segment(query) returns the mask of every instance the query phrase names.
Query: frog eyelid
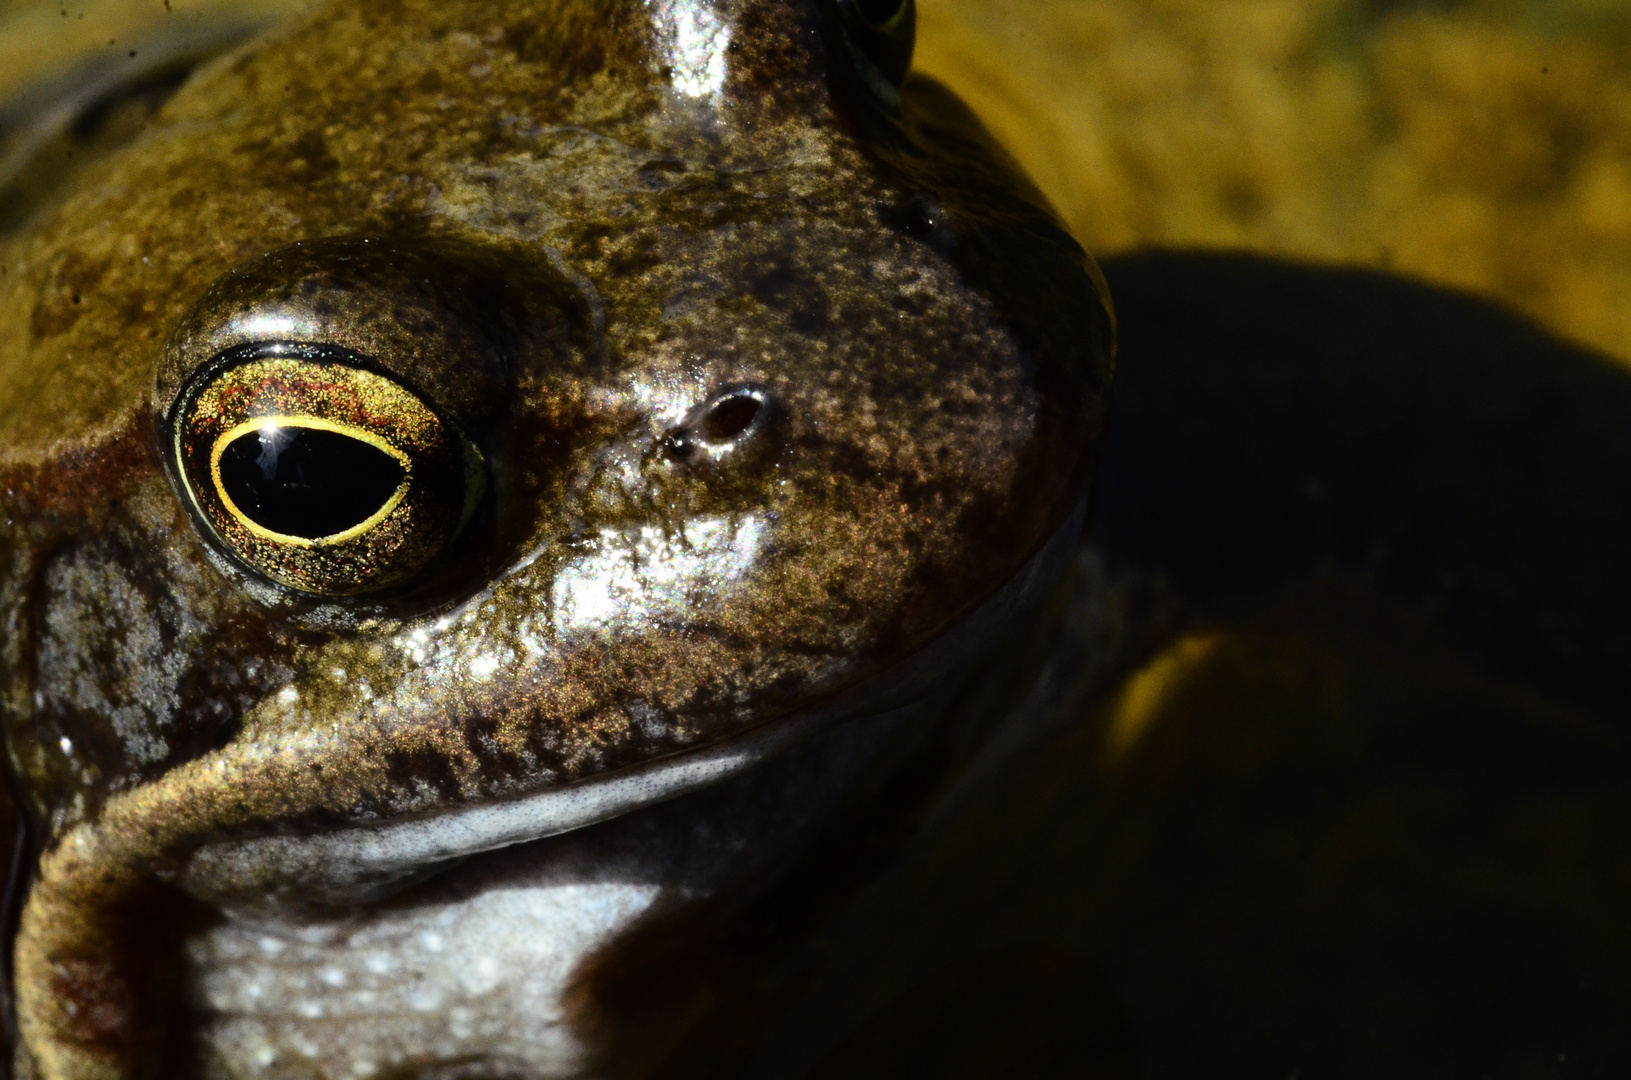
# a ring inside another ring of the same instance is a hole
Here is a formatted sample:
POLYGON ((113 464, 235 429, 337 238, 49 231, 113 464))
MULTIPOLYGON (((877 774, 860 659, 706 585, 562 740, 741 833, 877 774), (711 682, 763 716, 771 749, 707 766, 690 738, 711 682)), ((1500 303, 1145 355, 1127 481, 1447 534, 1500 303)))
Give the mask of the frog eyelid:
POLYGON ((258 538, 293 547, 315 548, 340 544, 369 532, 394 511, 410 490, 413 478, 411 457, 384 439, 360 427, 309 416, 280 415, 259 417, 241 423, 220 435, 212 445, 209 461, 210 476, 223 507, 245 528, 258 538), (275 427, 320 430, 342 435, 367 444, 393 457, 402 467, 405 477, 383 505, 362 521, 335 534, 316 538, 306 538, 267 529, 241 510, 231 498, 220 471, 220 460, 227 446, 246 434, 275 427))

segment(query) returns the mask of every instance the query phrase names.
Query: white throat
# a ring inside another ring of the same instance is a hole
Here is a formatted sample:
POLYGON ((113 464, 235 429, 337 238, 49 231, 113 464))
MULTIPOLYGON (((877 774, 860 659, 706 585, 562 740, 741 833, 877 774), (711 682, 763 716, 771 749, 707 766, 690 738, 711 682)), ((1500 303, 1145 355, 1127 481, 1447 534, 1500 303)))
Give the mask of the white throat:
POLYGON ((186 946, 190 1005, 200 1020, 194 1028, 205 1077, 265 1080, 386 1076, 433 1080, 547 1080, 588 1075, 595 1061, 573 1007, 573 988, 598 955, 650 916, 719 896, 792 855, 867 780, 907 753, 921 727, 915 710, 903 710, 840 725, 761 767, 711 789, 567 834, 476 856, 450 874, 378 904, 311 919, 279 914, 240 915, 193 937, 186 946))

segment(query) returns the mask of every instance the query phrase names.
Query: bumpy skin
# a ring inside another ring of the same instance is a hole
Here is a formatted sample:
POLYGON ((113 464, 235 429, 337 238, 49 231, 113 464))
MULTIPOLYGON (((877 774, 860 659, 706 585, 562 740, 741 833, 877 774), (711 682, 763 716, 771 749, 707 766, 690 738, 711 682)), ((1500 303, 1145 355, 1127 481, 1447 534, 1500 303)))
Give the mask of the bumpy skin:
POLYGON ((140 1076, 157 1054, 170 992, 157 911, 175 910, 157 883, 205 841, 405 818, 585 781, 707 744, 812 707, 913 655, 1012 576, 1084 498, 1113 352, 1108 301, 1089 261, 956 101, 933 83, 897 77, 901 55, 827 0, 722 4, 404 2, 336 5, 216 63, 183 88, 139 141, 83 174, 72 197, 10 242, 0 283, 0 458, 7 519, 0 543, 6 741, 38 860, 16 943, 17 1008, 26 1066, 49 1078, 140 1076), (266 338, 346 345, 416 390, 470 432, 489 462, 489 496, 460 539, 408 584, 356 600, 313 599, 269 583, 213 545, 179 496, 166 459, 170 408, 185 378, 229 345, 266 338), (767 402, 751 429, 715 452, 688 450, 713 398, 741 386, 767 402), (606 566, 633 575, 609 593, 606 566))

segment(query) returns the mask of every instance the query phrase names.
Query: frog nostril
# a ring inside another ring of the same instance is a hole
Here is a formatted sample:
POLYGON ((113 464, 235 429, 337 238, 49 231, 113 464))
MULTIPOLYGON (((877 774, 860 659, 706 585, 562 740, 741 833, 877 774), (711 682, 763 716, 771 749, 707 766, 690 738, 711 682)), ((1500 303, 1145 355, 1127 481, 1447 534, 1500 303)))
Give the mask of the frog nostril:
POLYGON ((713 444, 728 442, 738 437, 751 427, 763 408, 763 404, 757 397, 750 394, 738 394, 717 402, 705 414, 699 426, 699 433, 706 442, 713 444))
MULTIPOLYGON (((662 454, 673 462, 695 462, 704 458, 718 460, 728 457, 739 462, 746 461, 741 456, 750 444, 761 451, 769 445, 768 435, 779 412, 773 399, 765 389, 754 386, 736 386, 716 393, 692 411, 685 421, 666 432, 661 441, 662 454)), ((756 451, 748 456, 758 459, 756 451)))

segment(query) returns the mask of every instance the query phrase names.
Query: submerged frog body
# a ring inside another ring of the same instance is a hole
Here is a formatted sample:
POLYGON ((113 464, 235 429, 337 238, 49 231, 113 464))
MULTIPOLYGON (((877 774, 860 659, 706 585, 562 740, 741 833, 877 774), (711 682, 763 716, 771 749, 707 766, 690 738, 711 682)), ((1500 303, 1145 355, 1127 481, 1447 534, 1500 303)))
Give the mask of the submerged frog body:
MULTIPOLYGON (((19 1073, 47 1078, 139 1076, 196 1066, 207 1075, 578 1075, 606 1055, 568 983, 628 927, 774 865, 920 725, 918 703, 1044 594, 1069 558, 1105 406, 1112 352, 1108 300, 1090 262, 952 96, 908 78, 912 8, 824 1, 615 3, 335 5, 211 65, 181 89, 142 137, 79 175, 77 190, 16 234, 0 289, 0 417, 8 526, 3 538, 7 740, 37 860, 14 944, 19 1073), (781 762, 666 815, 625 817, 799 745, 781 762), (470 856, 519 844, 524 855, 476 862, 409 895, 402 891, 470 856), (580 842, 528 843, 613 818, 580 842)), ((673 1024, 653 1021, 630 1060, 652 1059, 673 1024)))

